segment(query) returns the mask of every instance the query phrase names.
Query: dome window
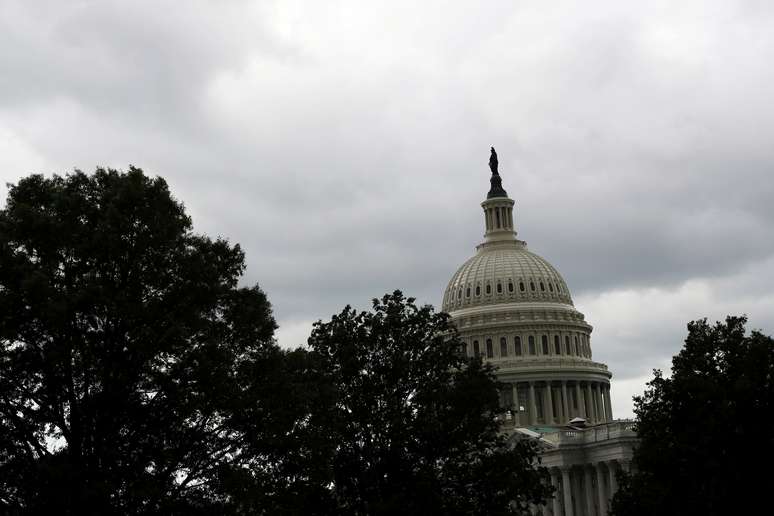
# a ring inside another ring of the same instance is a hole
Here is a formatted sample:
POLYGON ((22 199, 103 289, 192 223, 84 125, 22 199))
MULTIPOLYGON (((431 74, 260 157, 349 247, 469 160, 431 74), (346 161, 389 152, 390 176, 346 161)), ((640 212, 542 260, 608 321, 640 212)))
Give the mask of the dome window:
POLYGON ((539 282, 540 289, 541 291, 545 291, 545 287, 543 282, 541 282, 543 281, 539 282))
POLYGON ((491 294, 491 286, 492 285, 488 284, 486 286, 486 293, 487 295, 491 294))
POLYGON ((511 294, 514 290, 514 287, 513 282, 509 282, 508 287, 509 294, 510 292, 511 294))
POLYGON ((549 290, 550 292, 554 292, 553 284, 549 282, 548 284, 549 290))
POLYGON ((578 338, 576 335, 574 338, 574 345, 575 353, 578 354, 582 354, 582 352, 579 347, 578 342, 578 338))
POLYGON ((475 296, 479 296, 481 295, 481 291, 480 286, 476 286, 475 296))
POLYGON ((543 355, 549 355, 548 337, 544 334, 541 338, 542 351, 543 355))
POLYGON ((466 297, 469 298, 471 294, 471 292, 470 287, 467 287, 466 292, 466 297))
POLYGON ((532 292, 533 290, 533 293, 536 289, 534 282, 530 281, 530 288, 532 292))
POLYGON ((508 357, 507 341, 505 337, 501 337, 500 340, 500 356, 503 357, 508 357))
POLYGON ((556 334, 554 337, 554 350, 556 355, 561 355, 561 348, 560 337, 556 334))
POLYGON ((521 340, 520 336, 516 336, 515 338, 514 336, 514 353, 517 357, 522 355, 521 340))
POLYGON ((500 294, 502 293, 502 285, 499 281, 497 284, 497 293, 500 294))
POLYGON ((530 355, 535 355, 536 353, 535 340, 534 336, 529 336, 528 339, 528 350, 530 355))
POLYGON ((474 340, 473 343, 473 355, 476 357, 478 357, 480 353, 479 344, 477 340, 474 340))
POLYGON ((458 294, 458 299, 462 299, 462 289, 459 289, 458 294))
POLYGON ((492 340, 487 338, 486 343, 486 357, 491 359, 494 356, 493 351, 493 347, 492 340))
POLYGON ((519 285, 520 291, 523 292, 525 291, 525 286, 523 282, 520 282, 519 285))
POLYGON ((566 354, 570 355, 572 354, 571 351, 570 340, 569 336, 565 336, 565 348, 566 354))

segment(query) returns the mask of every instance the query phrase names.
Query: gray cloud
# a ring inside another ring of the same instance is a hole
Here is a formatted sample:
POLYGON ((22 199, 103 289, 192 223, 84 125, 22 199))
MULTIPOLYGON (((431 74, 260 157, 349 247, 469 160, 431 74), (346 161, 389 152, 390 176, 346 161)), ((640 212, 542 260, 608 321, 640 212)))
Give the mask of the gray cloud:
MULTIPOLYGON (((769 91, 774 78, 774 12, 769 2, 633 2, 581 3, 495 2, 484 7, 444 2, 317 3, 287 2, 171 3, 52 3, 4 2, 0 8, 0 163, 4 181, 14 182, 27 173, 134 164, 166 178, 194 218, 196 230, 240 242, 248 253, 247 282, 259 282, 271 296, 280 323, 294 329, 284 345, 300 344, 306 323, 338 311, 346 303, 367 308, 370 298, 397 288, 437 305, 450 275, 472 252, 483 231, 479 204, 486 193, 488 146, 498 147, 505 187, 516 201, 519 235, 560 269, 595 330, 595 353, 623 378, 639 378, 678 349, 687 319, 725 309, 765 310, 774 275, 774 184, 772 180, 774 113, 769 91), (644 318, 628 334, 616 311, 599 308, 627 291, 626 306, 644 318), (646 315, 654 301, 652 288, 676 299, 667 324, 646 315), (758 271, 748 290, 730 288, 750 270, 758 271)), ((774 320, 758 318, 771 331, 774 320)))

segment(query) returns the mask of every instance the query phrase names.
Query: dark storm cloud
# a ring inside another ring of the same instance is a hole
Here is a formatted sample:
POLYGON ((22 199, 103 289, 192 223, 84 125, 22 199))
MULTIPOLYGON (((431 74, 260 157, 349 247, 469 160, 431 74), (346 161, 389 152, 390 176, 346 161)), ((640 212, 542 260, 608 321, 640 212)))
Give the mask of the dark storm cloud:
POLYGON ((559 268, 595 327, 595 353, 624 379, 643 374, 678 348, 685 323, 700 308, 708 313, 739 308, 766 311, 769 285, 774 284, 774 170, 774 108, 768 91, 774 80, 774 24, 770 2, 596 3, 493 2, 483 6, 462 3, 266 2, 189 3, 7 2, 0 5, 0 159, 4 180, 13 182, 25 174, 133 164, 165 177, 193 216, 196 230, 242 243, 248 258, 247 280, 267 289, 282 327, 297 328, 282 344, 302 344, 309 321, 326 317, 348 303, 365 308, 372 297, 397 288, 437 305, 450 275, 472 252, 484 232, 479 205, 487 190, 489 145, 498 147, 505 188, 516 201, 518 235, 559 268), (657 297, 653 288, 671 301, 675 317, 662 326, 653 317, 627 326, 628 311, 644 313, 657 297), (757 279, 746 291, 731 289, 752 269, 757 279))

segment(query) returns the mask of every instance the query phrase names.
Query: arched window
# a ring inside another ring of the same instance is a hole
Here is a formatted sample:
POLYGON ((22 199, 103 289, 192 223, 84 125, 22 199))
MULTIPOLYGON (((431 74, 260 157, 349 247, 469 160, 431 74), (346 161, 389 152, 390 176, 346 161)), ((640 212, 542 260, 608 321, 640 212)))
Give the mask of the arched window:
POLYGON ((565 336, 565 346, 566 354, 571 355, 572 353, 570 344, 570 340, 569 336, 565 336))
POLYGON ((476 296, 480 296, 481 291, 480 290, 480 286, 476 286, 476 296))
POLYGON ((508 352, 507 341, 505 337, 501 337, 500 340, 500 356, 502 357, 506 357, 508 356, 508 352))
POLYGON ((520 336, 516 336, 514 339, 514 353, 517 357, 522 355, 521 340, 520 336))
POLYGON ((525 286, 523 282, 520 282, 519 285, 520 291, 523 292, 525 291, 525 286))
POLYGON ((548 337, 545 335, 541 336, 542 351, 543 355, 549 355, 548 337))
POLYGON ((497 284, 497 294, 502 293, 502 285, 499 281, 497 284))
POLYGON ((514 287, 513 282, 509 282, 508 287, 509 294, 510 292, 511 294, 514 290, 514 287))
POLYGON ((541 280, 539 283, 540 289, 541 291, 545 291, 545 287, 543 282, 541 280))
POLYGON ((462 299, 462 289, 460 288, 458 292, 458 299, 462 299))
POLYGON ((468 297, 469 299, 471 292, 470 287, 467 287, 466 292, 466 297, 468 297))
POLYGON ((493 349, 492 340, 487 338, 486 343, 486 354, 487 358, 493 358, 493 349))
POLYGON ((486 286, 486 293, 487 295, 491 294, 491 286, 492 285, 488 284, 486 286))
POLYGON ((535 291, 536 290, 534 282, 530 281, 530 287, 531 291, 535 291))
POLYGON ((480 353, 479 344, 477 340, 474 340, 473 343, 473 355, 476 357, 478 357, 480 353))
POLYGON ((549 282, 548 284, 549 288, 549 291, 552 292, 554 291, 553 284, 549 282))
POLYGON ((461 347, 461 351, 464 357, 468 355, 468 344, 465 342, 463 342, 461 347))
POLYGON ((535 355, 536 353, 535 341, 534 336, 529 336, 528 339, 529 354, 531 355, 535 355))
POLYGON ((554 338, 554 342, 555 354, 557 355, 561 355, 561 346, 560 339, 559 335, 555 335, 554 338))

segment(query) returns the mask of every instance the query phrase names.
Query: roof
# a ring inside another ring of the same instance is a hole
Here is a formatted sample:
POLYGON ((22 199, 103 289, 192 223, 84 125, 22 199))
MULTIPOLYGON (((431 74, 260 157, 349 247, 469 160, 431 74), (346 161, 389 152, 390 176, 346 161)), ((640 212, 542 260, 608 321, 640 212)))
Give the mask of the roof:
POLYGON ((547 260, 536 254, 529 251, 524 243, 517 240, 483 247, 457 270, 449 282, 444 295, 443 304, 444 311, 450 311, 473 306, 513 302, 551 302, 572 305, 572 300, 568 287, 560 274, 547 260))

